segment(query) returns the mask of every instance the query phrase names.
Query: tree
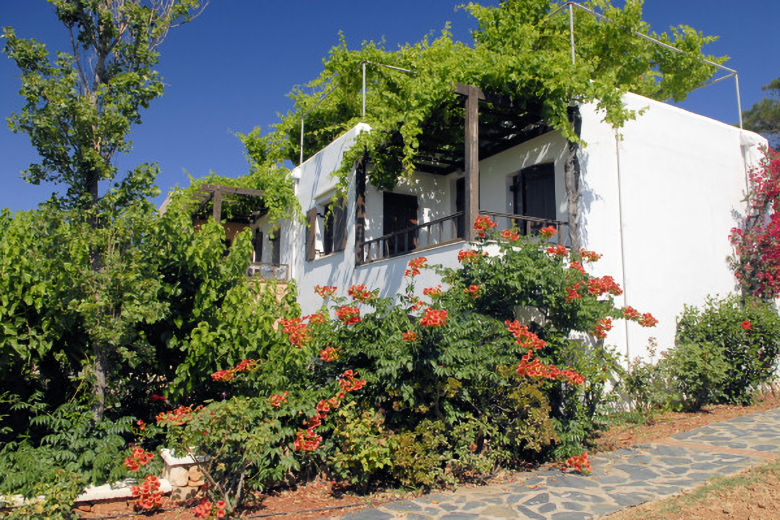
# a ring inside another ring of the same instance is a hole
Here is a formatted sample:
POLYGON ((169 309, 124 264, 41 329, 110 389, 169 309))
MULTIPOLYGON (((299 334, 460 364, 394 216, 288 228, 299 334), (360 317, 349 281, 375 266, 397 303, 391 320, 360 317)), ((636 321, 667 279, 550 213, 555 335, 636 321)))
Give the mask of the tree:
POLYGON ((774 148, 780 147, 780 76, 768 84, 762 87, 762 90, 769 92, 769 96, 765 97, 753 105, 750 109, 743 112, 743 126, 747 129, 757 132, 765 136, 774 148))
MULTIPOLYGON (((57 16, 69 32, 73 53, 60 52, 52 62, 45 45, 34 40, 19 38, 11 27, 4 27, 5 52, 15 61, 21 72, 22 87, 20 93, 27 103, 23 110, 9 118, 9 126, 14 132, 27 133, 40 156, 40 162, 31 164, 23 174, 25 179, 34 184, 46 181, 65 184, 68 190, 64 196, 56 196, 57 206, 65 208, 89 208, 100 202, 99 181, 115 181, 118 169, 111 163, 118 152, 126 152, 132 147, 128 137, 132 126, 141 122, 140 111, 163 92, 162 80, 154 69, 159 57, 158 48, 171 28, 189 20, 203 8, 201 0, 48 0, 55 6, 57 16)), ((153 193, 154 169, 142 164, 110 189, 103 198, 114 207, 153 193)))
POLYGON ((140 111, 163 92, 162 80, 154 69, 159 57, 158 48, 171 29, 196 17, 207 3, 200 0, 50 0, 59 19, 69 31, 72 53, 59 52, 53 61, 45 45, 34 40, 19 38, 11 27, 4 28, 5 51, 21 70, 22 87, 19 93, 27 100, 24 109, 8 119, 12 131, 28 134, 40 157, 22 175, 33 184, 48 181, 66 185, 66 193, 52 195, 49 205, 62 210, 72 210, 67 216, 77 230, 82 223, 88 222, 93 231, 73 235, 84 241, 89 253, 74 268, 72 308, 83 318, 93 365, 92 383, 95 400, 94 412, 97 420, 103 417, 111 356, 120 354, 124 345, 132 344, 136 323, 157 319, 163 310, 155 301, 156 285, 144 277, 148 267, 137 261, 136 246, 143 245, 142 226, 127 225, 133 215, 146 219, 151 209, 144 198, 157 193, 154 181, 158 170, 156 165, 142 164, 120 179, 113 161, 117 153, 131 149, 129 134, 133 125, 141 122, 140 111), (100 181, 108 181, 113 184, 100 195, 100 181))

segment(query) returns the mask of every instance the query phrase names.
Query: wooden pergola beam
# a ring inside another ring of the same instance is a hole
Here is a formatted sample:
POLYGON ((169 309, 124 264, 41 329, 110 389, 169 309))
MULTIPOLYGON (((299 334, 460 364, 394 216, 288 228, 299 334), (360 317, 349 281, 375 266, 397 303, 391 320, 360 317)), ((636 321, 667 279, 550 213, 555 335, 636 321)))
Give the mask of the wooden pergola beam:
POLYGON ((477 87, 458 84, 455 90, 456 93, 466 96, 465 117, 465 151, 465 157, 464 161, 466 201, 464 214, 465 224, 465 239, 470 242, 474 239, 474 233, 473 222, 479 214, 479 127, 478 123, 479 115, 479 100, 485 98, 484 93, 477 87))

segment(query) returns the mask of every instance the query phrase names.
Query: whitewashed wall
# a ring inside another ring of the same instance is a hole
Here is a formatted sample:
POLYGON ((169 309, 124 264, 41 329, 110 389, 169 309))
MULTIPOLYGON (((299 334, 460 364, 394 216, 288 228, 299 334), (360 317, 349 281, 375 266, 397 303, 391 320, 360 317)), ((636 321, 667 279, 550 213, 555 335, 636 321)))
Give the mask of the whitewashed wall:
POLYGON ((595 274, 611 274, 626 290, 617 303, 630 305, 643 312, 650 312, 661 322, 651 330, 619 321, 606 340, 631 358, 646 357, 649 337, 657 338, 659 351, 673 346, 676 320, 684 304, 701 305, 708 294, 726 294, 734 289, 734 279, 725 259, 732 253, 727 235, 736 222, 733 212, 742 210, 745 186, 745 153, 751 153, 752 146, 741 147, 741 141, 758 142, 745 132, 726 124, 630 93, 623 99, 629 108, 646 111, 620 131, 621 140, 592 105, 582 106, 582 137, 587 144, 580 154, 583 174, 582 185, 581 229, 584 247, 603 253, 604 257, 595 266, 595 274))

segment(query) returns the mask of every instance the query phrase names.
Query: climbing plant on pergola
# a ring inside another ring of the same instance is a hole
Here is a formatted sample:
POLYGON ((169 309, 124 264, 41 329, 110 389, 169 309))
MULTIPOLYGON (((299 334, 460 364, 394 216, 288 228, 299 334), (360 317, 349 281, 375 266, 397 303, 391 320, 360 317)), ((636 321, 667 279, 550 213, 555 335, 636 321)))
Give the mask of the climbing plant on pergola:
POLYGON ((391 51, 372 41, 350 50, 344 38, 331 51, 318 78, 290 93, 295 105, 276 126, 273 132, 262 138, 255 134, 253 144, 267 160, 296 162, 313 154, 360 121, 370 124, 372 131, 358 135, 358 142, 346 154, 339 174, 345 187, 353 163, 366 152, 370 160, 369 179, 377 188, 392 188, 399 179, 421 169, 457 167, 463 145, 464 98, 456 93, 457 85, 473 86, 490 95, 482 102, 487 121, 481 125, 503 134, 492 137, 499 147, 501 140, 530 138, 537 132, 556 129, 572 142, 580 142, 570 119, 570 105, 595 102, 608 122, 617 128, 637 115, 623 106, 620 96, 629 91, 660 100, 682 100, 691 91, 705 84, 725 59, 703 54, 702 48, 716 38, 682 25, 658 35, 642 19, 642 0, 628 0, 622 9, 611 6, 610 0, 593 0, 584 4, 609 18, 610 24, 577 9, 573 14, 576 24, 576 61, 572 63, 570 20, 567 11, 555 12, 564 3, 545 0, 505 0, 497 8, 471 3, 463 7, 478 20, 473 46, 453 41, 447 25, 438 37, 429 36, 391 51), (366 114, 362 115, 363 63, 367 67, 366 114), (638 31, 682 51, 676 52, 635 35, 638 31), (305 114, 306 130, 301 151, 301 118, 305 114))

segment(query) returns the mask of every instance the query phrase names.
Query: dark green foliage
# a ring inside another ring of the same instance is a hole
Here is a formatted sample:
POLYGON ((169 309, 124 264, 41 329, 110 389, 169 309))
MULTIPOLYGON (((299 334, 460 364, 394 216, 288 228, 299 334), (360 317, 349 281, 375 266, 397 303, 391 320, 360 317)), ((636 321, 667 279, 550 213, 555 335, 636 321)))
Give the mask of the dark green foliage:
POLYGON ((709 298, 701 309, 686 306, 678 321, 676 339, 676 344, 691 343, 703 344, 711 343, 717 346, 728 364, 723 389, 723 401, 731 403, 747 404, 752 401, 753 395, 761 384, 771 380, 777 367, 780 350, 780 318, 772 304, 750 299, 744 301, 735 296, 720 299, 709 298))
POLYGON ((708 342, 701 343, 679 343, 665 355, 661 362, 667 373, 671 392, 670 399, 675 406, 687 411, 698 411, 702 406, 719 402, 723 398, 727 372, 729 368, 729 364, 725 358, 723 350, 719 345, 708 342))
POLYGON ((745 128, 759 133, 765 136, 769 140, 771 145, 776 148, 780 147, 780 78, 777 78, 761 88, 763 90, 769 92, 769 96, 765 97, 756 103, 749 109, 743 112, 743 123, 745 128))

